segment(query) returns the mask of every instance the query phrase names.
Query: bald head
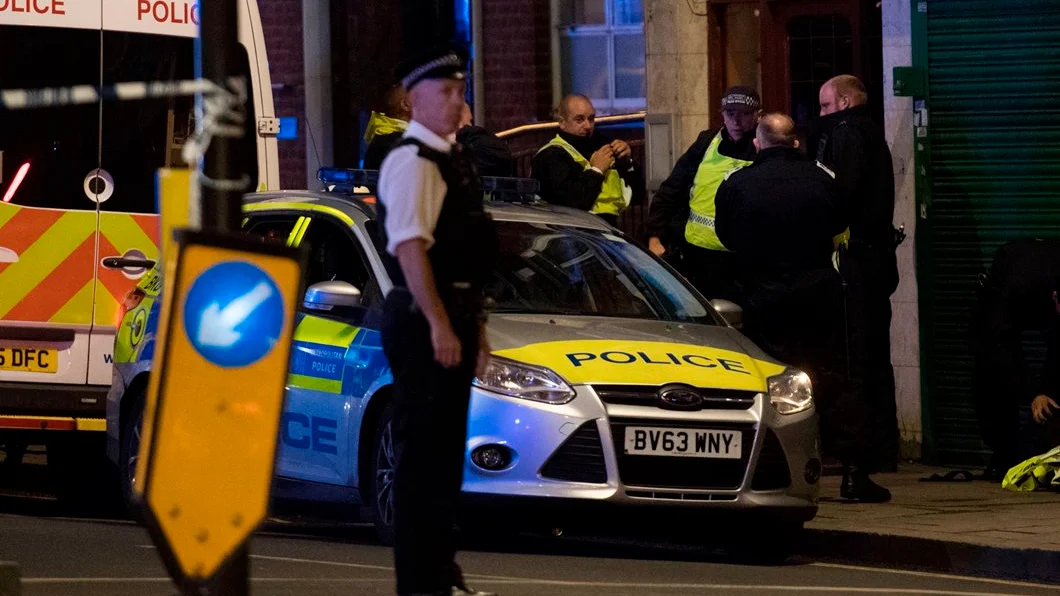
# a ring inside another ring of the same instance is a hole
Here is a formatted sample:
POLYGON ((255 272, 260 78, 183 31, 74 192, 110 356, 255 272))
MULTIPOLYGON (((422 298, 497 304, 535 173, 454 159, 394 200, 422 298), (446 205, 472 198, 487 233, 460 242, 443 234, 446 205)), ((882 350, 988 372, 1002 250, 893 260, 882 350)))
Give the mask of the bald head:
POLYGON ((819 101, 821 108, 820 115, 823 116, 865 104, 868 98, 868 94, 864 85, 859 79, 851 75, 840 75, 830 79, 822 85, 819 94, 819 101))
POLYGON ((580 94, 571 94, 564 97, 557 108, 557 119, 561 130, 569 134, 582 137, 587 137, 592 135, 594 131, 596 114, 594 106, 589 98, 580 94))
POLYGON ((795 124, 791 118, 783 114, 777 113, 771 113, 763 116, 759 122, 756 133, 756 145, 760 151, 772 147, 781 147, 794 148, 798 146, 796 135, 795 124))

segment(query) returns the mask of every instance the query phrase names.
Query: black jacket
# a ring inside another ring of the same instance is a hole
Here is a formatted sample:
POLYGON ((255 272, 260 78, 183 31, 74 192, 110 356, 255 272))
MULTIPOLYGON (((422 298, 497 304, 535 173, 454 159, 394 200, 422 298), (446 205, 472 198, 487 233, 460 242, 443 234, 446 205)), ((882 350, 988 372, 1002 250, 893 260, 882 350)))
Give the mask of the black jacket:
POLYGON ((481 176, 510 177, 514 175, 514 166, 512 153, 507 142, 482 127, 476 126, 466 126, 457 133, 456 140, 468 150, 478 173, 481 176))
MULTIPOLYGON (((599 197, 605 176, 591 169, 586 170, 575 162, 562 147, 551 147, 539 152, 534 158, 532 165, 532 177, 540 182, 540 196, 544 201, 554 204, 589 211, 599 197)), ((631 206, 638 204, 643 198, 645 185, 643 175, 629 158, 615 165, 620 176, 633 191, 631 206)), ((560 132, 560 136, 574 147, 584 157, 589 160, 594 152, 612 140, 596 132, 590 137, 579 137, 560 132)))
POLYGON ((883 252, 893 252, 894 244, 893 220, 895 187, 892 157, 882 130, 870 117, 867 106, 862 105, 822 117, 815 123, 812 137, 816 140, 816 149, 809 154, 836 173, 836 187, 840 205, 850 228, 852 242, 863 242, 883 252))
POLYGON ((396 146, 402 139, 404 133, 400 131, 385 135, 378 135, 373 138, 366 151, 363 160, 363 169, 370 170, 379 170, 386 156, 392 148, 396 146))
POLYGON ((720 129, 722 137, 719 147, 719 153, 725 156, 749 161, 754 159, 755 151, 752 141, 754 134, 747 134, 739 141, 733 141, 725 128, 702 131, 697 139, 677 161, 670 175, 663 183, 652 199, 647 225, 649 237, 659 237, 667 247, 674 247, 683 243, 685 227, 690 211, 691 192, 696 174, 709 146, 720 129))
POLYGON ((732 172, 719 188, 716 197, 716 231, 723 244, 737 254, 743 272, 767 275, 779 271, 804 271, 831 268, 834 236, 842 232, 844 225, 837 205, 833 178, 828 172, 793 148, 773 147, 760 152, 751 165, 732 172))

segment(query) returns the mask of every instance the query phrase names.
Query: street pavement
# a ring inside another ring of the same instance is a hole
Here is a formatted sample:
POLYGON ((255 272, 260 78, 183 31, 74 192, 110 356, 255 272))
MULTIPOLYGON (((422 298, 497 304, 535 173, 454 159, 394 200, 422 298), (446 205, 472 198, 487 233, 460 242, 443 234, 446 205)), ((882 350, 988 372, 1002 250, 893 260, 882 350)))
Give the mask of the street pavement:
MULTIPOLYGON (((516 536, 487 544, 466 543, 459 559, 474 587, 496 591, 505 596, 657 594, 661 596, 727 594, 915 594, 965 596, 1060 594, 1058 586, 797 560, 782 566, 740 565, 692 544, 672 544, 615 538, 604 539, 540 536, 516 536)), ((14 561, 21 566, 22 594, 26 596, 162 596, 176 593, 144 528, 122 519, 85 519, 62 517, 55 504, 44 500, 0 498, 0 561, 14 561)), ((371 527, 357 524, 326 524, 272 520, 251 542, 252 594, 263 596, 310 595, 393 595, 392 551, 376 543, 371 527)))

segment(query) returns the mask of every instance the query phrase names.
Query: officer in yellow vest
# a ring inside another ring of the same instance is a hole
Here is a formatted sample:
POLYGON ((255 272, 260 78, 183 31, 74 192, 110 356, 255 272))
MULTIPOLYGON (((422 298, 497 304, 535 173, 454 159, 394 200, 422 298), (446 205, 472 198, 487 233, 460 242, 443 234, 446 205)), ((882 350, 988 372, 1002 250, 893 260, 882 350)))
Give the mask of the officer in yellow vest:
POLYGON ((619 215, 632 205, 640 201, 644 186, 643 176, 632 160, 630 147, 626 142, 608 138, 595 131, 596 112, 590 100, 583 95, 573 94, 562 99, 557 111, 560 132, 535 155, 532 166, 532 176, 541 182, 540 196, 547 202, 593 212, 613 225, 617 225, 619 215))
POLYGON ((721 105, 724 126, 719 129, 703 131, 695 142, 676 163, 671 174, 660 187, 651 202, 648 220, 649 248, 657 256, 666 257, 708 298, 723 298, 738 301, 736 260, 717 237, 714 226, 716 192, 728 172, 737 167, 749 165, 756 155, 753 140, 761 109, 761 100, 756 90, 748 87, 732 87, 722 96, 721 105))
POLYGON ((379 170, 386 155, 401 139, 412 116, 411 111, 411 106, 407 97, 407 92, 401 84, 395 84, 387 90, 384 98, 385 108, 385 114, 373 110, 366 128, 364 138, 368 146, 363 161, 364 169, 379 170))

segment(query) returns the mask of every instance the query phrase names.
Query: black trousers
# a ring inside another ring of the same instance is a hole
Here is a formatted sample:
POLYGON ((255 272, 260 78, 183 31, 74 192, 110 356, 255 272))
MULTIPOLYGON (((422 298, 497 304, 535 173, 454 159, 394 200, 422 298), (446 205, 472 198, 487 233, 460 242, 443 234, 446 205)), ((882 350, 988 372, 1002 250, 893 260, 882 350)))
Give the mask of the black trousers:
POLYGON ((894 375, 891 357, 890 331, 892 316, 890 296, 893 292, 891 264, 886 257, 867 247, 853 245, 841 260, 841 269, 846 285, 846 338, 850 361, 849 367, 848 392, 862 393, 868 416, 866 460, 862 463, 873 472, 896 467, 900 449, 894 375))
POLYGON ((742 304, 743 297, 740 285, 741 267, 736 254, 728 251, 711 250, 685 243, 680 260, 675 266, 684 277, 689 280, 696 289, 708 299, 724 299, 742 304))
POLYGON ((394 555, 398 594, 449 594, 451 586, 463 584, 461 571, 455 561, 454 525, 462 481, 470 391, 478 349, 478 324, 474 316, 450 316, 463 348, 462 363, 455 368, 445 369, 435 361, 428 321, 413 306, 411 295, 404 289, 395 289, 386 297, 381 341, 393 373, 395 414, 392 430, 397 460, 394 485, 395 531, 394 555))
POLYGON ((813 385, 815 403, 821 426, 822 450, 849 465, 864 465, 867 451, 868 410, 863 393, 852 391, 846 382, 846 363, 843 336, 844 329, 843 294, 842 280, 833 269, 750 277, 747 281, 743 333, 773 357, 810 375, 813 385))

